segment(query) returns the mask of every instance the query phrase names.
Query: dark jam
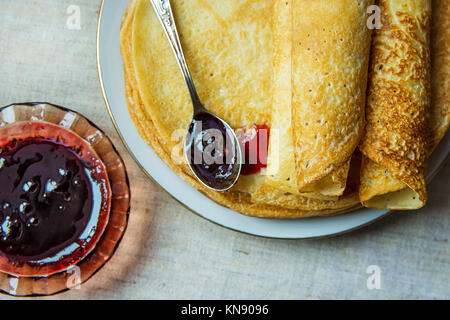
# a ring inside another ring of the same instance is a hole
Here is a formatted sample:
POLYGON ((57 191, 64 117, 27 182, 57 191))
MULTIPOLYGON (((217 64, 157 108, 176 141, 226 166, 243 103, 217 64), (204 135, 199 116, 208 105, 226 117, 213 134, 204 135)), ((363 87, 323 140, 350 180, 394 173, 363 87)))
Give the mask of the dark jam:
POLYGON ((241 172, 242 175, 248 175, 260 173, 262 169, 266 168, 267 166, 268 144, 270 132, 270 128, 266 125, 258 125, 254 124, 251 128, 246 130, 242 129, 238 129, 236 132, 237 137, 241 145, 241 149, 243 153, 241 172))
POLYGON ((195 116, 189 128, 189 134, 186 141, 186 149, 189 160, 193 169, 199 177, 201 177, 207 185, 217 189, 225 189, 231 182, 235 181, 235 174, 233 167, 238 160, 235 149, 234 140, 221 121, 207 113, 200 113, 195 116))
POLYGON ((39 261, 53 256, 77 241, 89 222, 94 204, 92 182, 86 163, 78 157, 74 150, 55 141, 38 138, 27 138, 22 140, 14 140, 1 147, 0 152, 0 251, 15 261, 39 261))
POLYGON ((240 160, 237 158, 233 140, 223 123, 219 120, 206 113, 201 113, 196 115, 191 124, 189 130, 189 134, 186 141, 186 147, 187 155, 193 169, 197 175, 203 178, 206 184, 217 189, 222 189, 222 187, 229 185, 229 181, 235 179, 234 175, 233 167, 238 160, 242 162, 241 171, 242 175, 258 174, 263 169, 267 167, 268 144, 270 132, 270 128, 266 125, 254 125, 248 129, 238 129, 236 132, 242 154, 240 160))

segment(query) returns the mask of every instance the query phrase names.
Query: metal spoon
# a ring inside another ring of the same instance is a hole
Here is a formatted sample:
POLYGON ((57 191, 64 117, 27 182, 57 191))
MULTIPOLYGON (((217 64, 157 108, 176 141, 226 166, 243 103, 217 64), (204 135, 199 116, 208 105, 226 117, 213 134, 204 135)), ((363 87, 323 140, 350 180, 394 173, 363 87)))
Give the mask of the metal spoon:
POLYGON ((178 34, 169 0, 150 0, 161 23, 175 55, 179 66, 187 84, 192 102, 193 106, 193 116, 186 139, 184 151, 185 157, 190 168, 199 181, 204 185, 209 188, 216 191, 224 191, 230 189, 237 181, 240 174, 242 153, 240 144, 233 129, 223 120, 206 110, 199 99, 188 67, 186 62, 178 34))

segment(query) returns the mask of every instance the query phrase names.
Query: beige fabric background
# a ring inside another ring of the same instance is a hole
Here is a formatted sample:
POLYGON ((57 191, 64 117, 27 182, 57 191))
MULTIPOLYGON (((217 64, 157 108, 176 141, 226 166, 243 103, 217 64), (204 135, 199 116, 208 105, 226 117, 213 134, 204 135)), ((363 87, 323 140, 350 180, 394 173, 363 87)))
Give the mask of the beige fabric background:
POLYGON ((118 250, 106 266, 78 290, 74 290, 51 297, 65 299, 129 299, 133 298, 168 299, 255 299, 350 298, 354 299, 417 298, 425 299, 450 298, 450 246, 448 241, 450 229, 450 163, 447 163, 429 187, 430 198, 427 207, 416 212, 397 213, 367 228, 333 239, 305 241, 284 241, 255 238, 220 228, 192 214, 172 199, 159 187, 144 175, 126 152, 108 116, 100 90, 96 62, 96 31, 100 0, 0 0, 0 105, 29 101, 47 101, 73 108, 97 123, 112 139, 124 158, 128 169, 132 190, 132 207, 128 229, 118 250), (366 272, 368 265, 379 265, 381 272, 381 289, 369 290, 365 284, 369 276, 366 272), (78 5, 81 10, 81 30, 69 30, 66 26, 69 5, 78 5))

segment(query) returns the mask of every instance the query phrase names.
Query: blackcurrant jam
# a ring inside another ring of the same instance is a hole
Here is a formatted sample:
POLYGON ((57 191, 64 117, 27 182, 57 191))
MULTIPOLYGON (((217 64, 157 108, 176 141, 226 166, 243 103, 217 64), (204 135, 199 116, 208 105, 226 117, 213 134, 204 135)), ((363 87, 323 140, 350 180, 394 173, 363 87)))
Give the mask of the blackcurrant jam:
POLYGON ((2 132, 0 144, 0 266, 3 271, 24 275, 40 275, 42 271, 50 273, 63 270, 86 256, 98 240, 107 222, 110 204, 110 188, 105 168, 94 151, 77 135, 63 128, 47 123, 30 122, 6 129, 15 133, 14 138, 8 139, 8 132, 2 132), (30 136, 19 137, 17 132, 35 132, 30 136))
POLYGON ((88 224, 93 206, 93 200, 92 179, 86 171, 86 166, 73 151, 63 145, 41 139, 27 139, 19 141, 12 141, 3 147, 0 156, 0 251, 18 261, 41 260, 52 256, 76 241, 88 224))
POLYGON ((236 153, 236 147, 232 135, 220 120, 207 113, 199 113, 194 118, 189 128, 189 134, 186 141, 186 149, 188 160, 196 174, 203 179, 206 184, 216 189, 226 189, 236 178, 236 173, 234 167, 239 160, 239 156, 236 153))

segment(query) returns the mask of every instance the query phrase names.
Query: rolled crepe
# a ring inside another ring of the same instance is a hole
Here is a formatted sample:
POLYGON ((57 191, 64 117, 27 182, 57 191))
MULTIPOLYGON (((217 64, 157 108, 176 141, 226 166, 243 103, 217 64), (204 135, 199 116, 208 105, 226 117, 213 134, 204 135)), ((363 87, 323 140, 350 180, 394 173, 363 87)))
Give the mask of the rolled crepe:
POLYGON ((450 116, 450 24, 450 0, 432 0, 432 7, 431 47, 432 65, 431 113, 430 120, 430 131, 431 135, 430 140, 431 144, 429 149, 430 154, 445 134, 449 126, 450 116))
POLYGON ((361 1, 343 0, 339 1, 319 0, 302 1, 295 0, 291 2, 292 35, 291 60, 291 96, 274 107, 284 109, 290 102, 292 119, 292 133, 293 153, 280 152, 280 156, 291 157, 285 161, 292 161, 292 156, 295 163, 295 171, 290 173, 300 192, 309 192, 331 196, 341 195, 345 188, 351 157, 361 138, 364 126, 364 112, 371 33, 366 24, 366 9, 373 1, 361 1))
POLYGON ((430 110, 429 94, 430 90, 430 67, 429 30, 431 15, 431 0, 379 0, 382 16, 382 28, 375 31, 372 47, 369 88, 366 113, 366 129, 360 147, 363 154, 361 173, 360 200, 367 207, 383 209, 416 209, 422 207, 427 199, 425 179, 425 169, 427 154, 428 115, 430 110))
POLYGON ((297 181, 294 152, 294 141, 292 123, 292 34, 293 30, 292 26, 292 4, 293 0, 274 0, 273 5, 273 90, 272 122, 268 157, 267 182, 272 186, 289 193, 298 194, 308 197, 322 199, 328 199, 337 198, 333 196, 342 194, 345 187, 345 181, 339 185, 339 189, 333 194, 329 192, 330 186, 326 184, 322 185, 317 188, 311 187, 309 192, 300 192, 297 181))
POLYGON ((273 46, 274 50, 273 63, 273 73, 274 77, 273 92, 272 123, 269 147, 267 183, 281 190, 313 198, 322 199, 334 199, 343 193, 345 189, 349 162, 339 170, 316 182, 312 183, 300 191, 298 183, 294 151, 294 141, 292 119, 292 100, 293 94, 292 89, 293 37, 293 18, 292 5, 297 0, 276 0, 273 4, 273 46))

